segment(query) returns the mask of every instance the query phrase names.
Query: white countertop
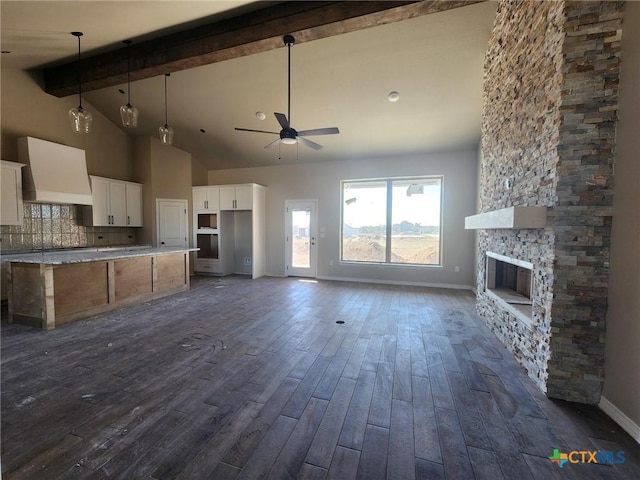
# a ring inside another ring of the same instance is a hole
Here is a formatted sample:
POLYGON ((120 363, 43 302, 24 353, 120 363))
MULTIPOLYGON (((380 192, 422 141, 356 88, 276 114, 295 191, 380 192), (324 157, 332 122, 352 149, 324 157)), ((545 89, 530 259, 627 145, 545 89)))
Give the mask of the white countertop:
POLYGON ((86 248, 55 251, 2 255, 1 259, 2 263, 16 262, 23 263, 57 265, 80 263, 144 256, 153 256, 167 254, 189 252, 198 250, 197 248, 171 247, 127 246, 129 247, 108 247, 86 248))

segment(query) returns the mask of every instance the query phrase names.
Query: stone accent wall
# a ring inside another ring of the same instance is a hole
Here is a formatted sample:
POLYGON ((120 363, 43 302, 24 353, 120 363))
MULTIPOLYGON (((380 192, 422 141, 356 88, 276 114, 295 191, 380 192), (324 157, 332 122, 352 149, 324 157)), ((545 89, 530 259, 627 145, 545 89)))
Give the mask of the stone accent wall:
POLYGON ((480 211, 484 212, 515 205, 543 205, 548 207, 547 228, 538 230, 486 230, 479 233, 478 280, 478 312, 548 396, 596 404, 602 388, 604 352, 604 320, 606 309, 612 173, 615 144, 618 68, 621 32, 621 4, 616 2, 569 2, 503 1, 499 6, 485 61, 485 76, 480 175, 480 211), (533 263, 534 297, 532 327, 522 323, 485 294, 485 254, 487 250, 533 263))
POLYGON ((556 196, 554 212, 555 256, 551 333, 552 345, 548 368, 547 395, 554 397, 597 404, 600 397, 604 375, 605 317, 607 308, 610 241, 613 198, 613 168, 615 152, 622 25, 622 2, 565 2, 565 39, 563 45, 563 81, 560 106, 561 121, 556 196))
POLYGON ((93 227, 83 226, 81 219, 82 210, 76 205, 43 204, 23 202, 24 216, 23 225, 15 226, 8 226, 4 225, 0 227, 0 247, 3 253, 15 253, 35 251, 46 249, 125 245, 136 245, 137 228, 109 227, 93 227))

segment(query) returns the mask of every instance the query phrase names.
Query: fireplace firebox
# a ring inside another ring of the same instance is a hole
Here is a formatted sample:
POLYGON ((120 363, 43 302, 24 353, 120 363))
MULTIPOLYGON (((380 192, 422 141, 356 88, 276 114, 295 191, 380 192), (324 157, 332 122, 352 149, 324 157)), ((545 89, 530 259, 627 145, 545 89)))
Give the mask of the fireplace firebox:
POLYGON ((486 292, 504 308, 510 311, 527 325, 531 325, 533 300, 533 265, 529 262, 515 259, 491 252, 486 253, 486 292))

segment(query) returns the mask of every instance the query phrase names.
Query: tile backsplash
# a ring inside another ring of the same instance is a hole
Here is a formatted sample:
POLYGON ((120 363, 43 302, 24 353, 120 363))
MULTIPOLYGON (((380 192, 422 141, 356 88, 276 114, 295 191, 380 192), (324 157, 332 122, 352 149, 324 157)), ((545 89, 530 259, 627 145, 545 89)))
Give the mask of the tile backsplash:
POLYGON ((104 246, 131 245, 136 244, 138 228, 124 227, 91 227, 82 225, 82 208, 76 205, 45 204, 24 202, 24 219, 22 225, 14 226, 0 225, 0 247, 3 253, 36 251, 46 249, 104 246))

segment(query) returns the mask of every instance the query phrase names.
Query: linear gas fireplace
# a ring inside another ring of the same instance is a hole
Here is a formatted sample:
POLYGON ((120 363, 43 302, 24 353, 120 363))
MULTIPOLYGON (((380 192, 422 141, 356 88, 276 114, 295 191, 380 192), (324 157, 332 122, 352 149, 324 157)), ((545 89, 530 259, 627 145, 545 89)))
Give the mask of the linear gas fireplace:
POLYGON ((508 310, 527 325, 532 323, 533 300, 532 296, 533 288, 532 263, 508 257, 491 252, 486 252, 486 293, 504 308, 508 310))

